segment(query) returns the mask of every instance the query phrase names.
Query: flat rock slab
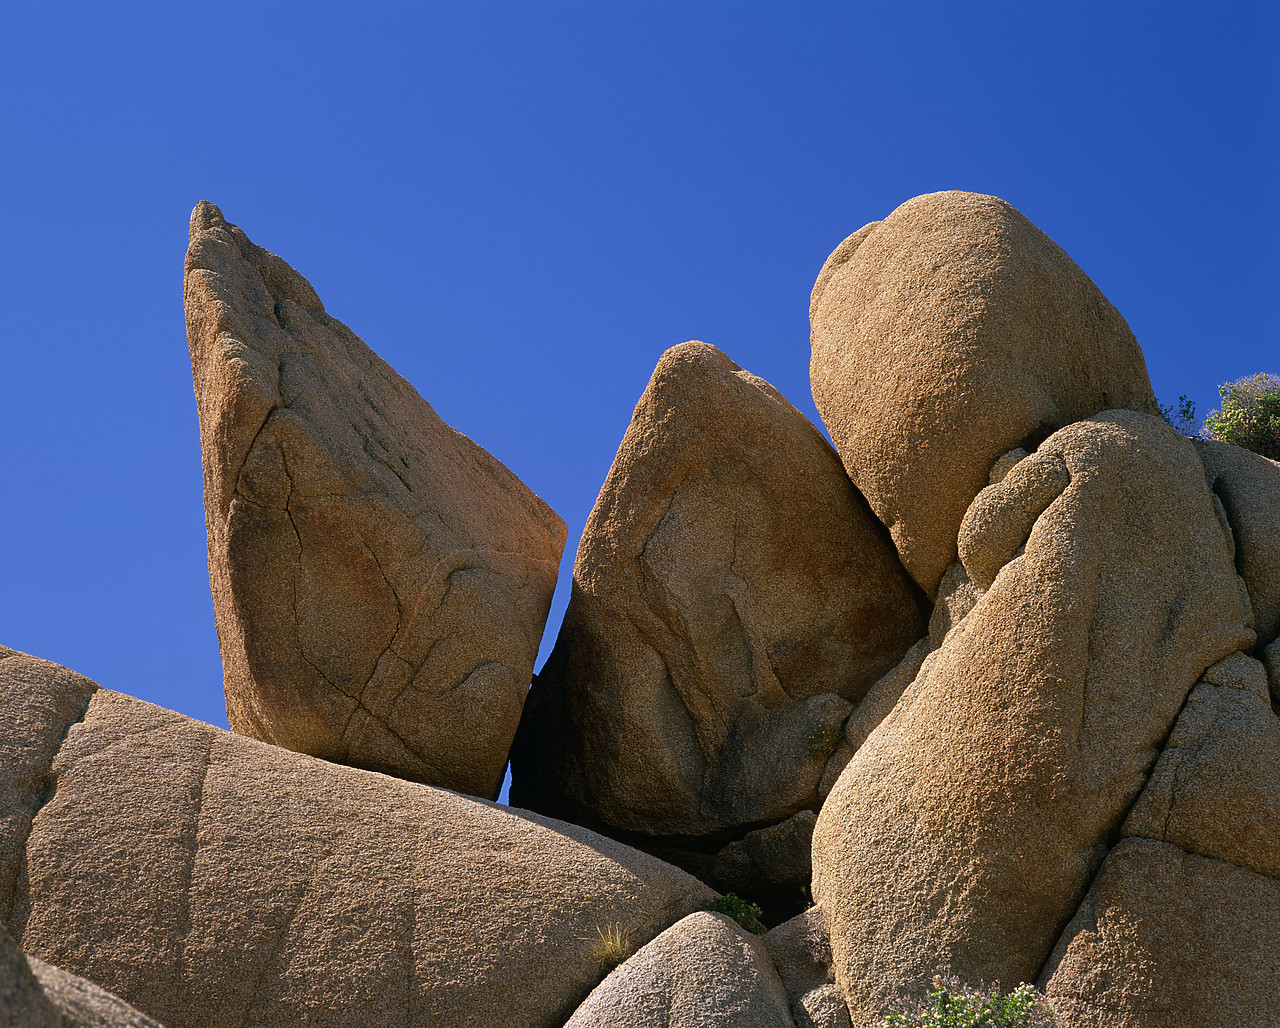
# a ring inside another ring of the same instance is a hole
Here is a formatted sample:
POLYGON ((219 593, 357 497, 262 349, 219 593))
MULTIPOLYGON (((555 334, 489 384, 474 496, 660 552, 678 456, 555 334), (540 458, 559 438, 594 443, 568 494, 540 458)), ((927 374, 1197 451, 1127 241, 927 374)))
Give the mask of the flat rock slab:
POLYGON ((1152 409, 1154 402, 1143 355, 1125 320, 1070 257, 1017 210, 996 197, 949 190, 917 197, 850 236, 828 257, 811 296, 811 381, 815 403, 854 482, 891 533, 906 568, 931 597, 956 554, 957 529, 972 499, 985 484, 996 457, 1018 446, 1031 449, 1056 429, 1110 408, 1152 409))
POLYGON ((562 817, 652 836, 727 837, 777 821, 818 803, 817 790, 827 753, 814 743, 815 733, 837 733, 853 704, 924 632, 914 591, 888 540, 821 434, 768 383, 742 369, 712 345, 692 341, 665 352, 647 385, 584 531, 575 564, 572 598, 554 651, 532 689, 512 758, 512 801, 562 817))
MULTIPOLYGON (((206 725, 116 693, 98 689, 51 763, 52 790, 45 796, 27 837, 10 928, 27 952, 99 984, 171 1028, 263 1027, 281 1025, 502 1025, 558 1028, 602 977, 591 947, 599 928, 618 924, 639 944, 714 899, 715 893, 676 868, 588 831, 443 790, 314 759, 206 725)), ((58 668, 47 665, 56 692, 58 668)))
POLYGON ((185 284, 188 337, 201 429, 211 585, 222 654, 230 725, 238 732, 301 752, 494 799, 498 794, 552 597, 567 529, 557 515, 498 460, 443 422, 416 391, 343 324, 328 315, 308 282, 278 257, 255 245, 212 204, 202 202, 193 212, 185 284))
POLYGON ((787 997, 762 941, 746 933, 725 916, 705 912, 692 914, 667 930, 614 970, 573 1014, 564 1028, 792 1028, 787 997))

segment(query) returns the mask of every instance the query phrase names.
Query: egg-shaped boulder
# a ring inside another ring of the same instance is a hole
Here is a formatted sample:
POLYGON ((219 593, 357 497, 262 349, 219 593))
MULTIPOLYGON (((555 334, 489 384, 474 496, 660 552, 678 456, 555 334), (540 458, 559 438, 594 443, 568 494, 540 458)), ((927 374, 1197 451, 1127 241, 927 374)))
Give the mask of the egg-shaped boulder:
POLYGON ((816 405, 853 481, 891 534, 907 570, 931 597, 955 555, 960 521, 1000 455, 1019 446, 1031 448, 1058 428, 1111 408, 1155 409, 1144 357, 1126 321, 1067 254, 1014 207, 995 197, 951 190, 917 197, 849 237, 832 253, 820 273, 811 296, 811 384, 816 405))

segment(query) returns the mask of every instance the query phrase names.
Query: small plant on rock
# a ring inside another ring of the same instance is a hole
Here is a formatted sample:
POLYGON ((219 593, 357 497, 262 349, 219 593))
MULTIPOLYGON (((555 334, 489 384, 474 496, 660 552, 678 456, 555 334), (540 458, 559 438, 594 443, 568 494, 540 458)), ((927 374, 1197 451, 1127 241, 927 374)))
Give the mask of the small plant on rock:
POLYGON ((756 904, 744 900, 731 891, 706 905, 706 910, 727 915, 737 922, 743 929, 756 934, 762 934, 767 930, 762 920, 762 908, 756 904))
POLYGON ((933 990, 926 999, 907 1011, 890 1015, 880 1021, 878 1028, 1049 1028, 1053 1023, 1053 1014, 1042 996, 1030 984, 1024 984, 1005 996, 997 992, 967 987, 955 979, 938 977, 933 980, 933 990))
POLYGON ((844 727, 842 723, 833 725, 821 725, 815 728, 809 738, 809 754, 812 758, 826 762, 834 752, 844 737, 844 727))
POLYGON ((1210 413, 1205 420, 1205 434, 1210 438, 1240 446, 1273 460, 1280 460, 1280 376, 1260 373, 1256 375, 1238 379, 1219 386, 1221 408, 1210 413))
POLYGON ((611 970, 627 959, 633 953, 629 933, 618 924, 614 924, 597 927, 597 937, 592 940, 592 957, 595 962, 607 970, 611 970))
POLYGON ((1162 419, 1176 431, 1185 436, 1194 437, 1200 434, 1201 425, 1196 413, 1196 403, 1185 395, 1180 396, 1177 404, 1161 404, 1155 396, 1151 395, 1143 403, 1142 412, 1162 419))

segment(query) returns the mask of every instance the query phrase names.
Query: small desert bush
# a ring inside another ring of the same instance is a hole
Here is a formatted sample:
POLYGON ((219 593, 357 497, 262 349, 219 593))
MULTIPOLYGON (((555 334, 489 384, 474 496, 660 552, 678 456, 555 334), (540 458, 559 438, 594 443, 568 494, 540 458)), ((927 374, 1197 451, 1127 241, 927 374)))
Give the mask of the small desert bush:
POLYGON ((605 970, 611 970, 627 959, 633 953, 629 933, 618 924, 614 924, 597 927, 597 936, 592 940, 592 959, 605 970))
POLYGON ((737 922, 744 929, 756 934, 763 934, 767 930, 762 920, 762 908, 756 904, 744 900, 731 891, 709 903, 704 909, 727 915, 737 922))
POLYGON ((1201 425, 1196 413, 1196 403, 1185 395, 1180 396, 1177 404, 1162 405, 1155 396, 1151 394, 1142 405, 1142 412, 1162 419, 1176 431, 1185 436, 1198 436, 1201 431, 1201 425))
POLYGON ((1043 998, 1031 985, 1023 984, 1007 995, 965 986, 955 979, 934 978, 932 993, 912 1009, 890 1015, 880 1021, 879 1028, 1049 1028, 1053 1023, 1053 1015, 1043 998))
POLYGON ((821 725, 815 728, 809 738, 809 757, 826 762, 834 752, 844 737, 844 727, 843 723, 832 725, 821 725))
POLYGON ((1221 409, 1211 412, 1205 420, 1205 436, 1240 446, 1273 460, 1280 460, 1280 376, 1260 373, 1220 385, 1221 409))

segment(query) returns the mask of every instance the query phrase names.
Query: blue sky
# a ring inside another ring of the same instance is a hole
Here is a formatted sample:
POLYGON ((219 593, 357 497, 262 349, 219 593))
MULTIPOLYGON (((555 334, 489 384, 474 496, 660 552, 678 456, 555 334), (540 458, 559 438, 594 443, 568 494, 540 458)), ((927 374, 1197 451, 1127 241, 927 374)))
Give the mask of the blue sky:
POLYGON ((1206 411, 1220 382, 1260 370, 1280 373, 1280 237, 1277 226, 1280 25, 1270 4, 882 4, 805 2, 551 3, 294 4, 9 4, 0 9, 0 187, 0 277, 5 385, 0 412, 0 642, 68 665, 111 687, 224 726, 221 674, 207 578, 199 447, 180 295, 188 213, 203 198, 310 278, 326 305, 416 386, 445 420, 495 453, 563 516, 571 534, 544 655, 567 597, 573 548, 653 364, 669 345, 704 338, 773 383, 816 422, 808 385, 807 294, 826 255, 845 235, 917 194, 953 187, 1003 196, 1063 245, 1128 319, 1144 349, 1156 393, 1167 402, 1186 392, 1206 411))

